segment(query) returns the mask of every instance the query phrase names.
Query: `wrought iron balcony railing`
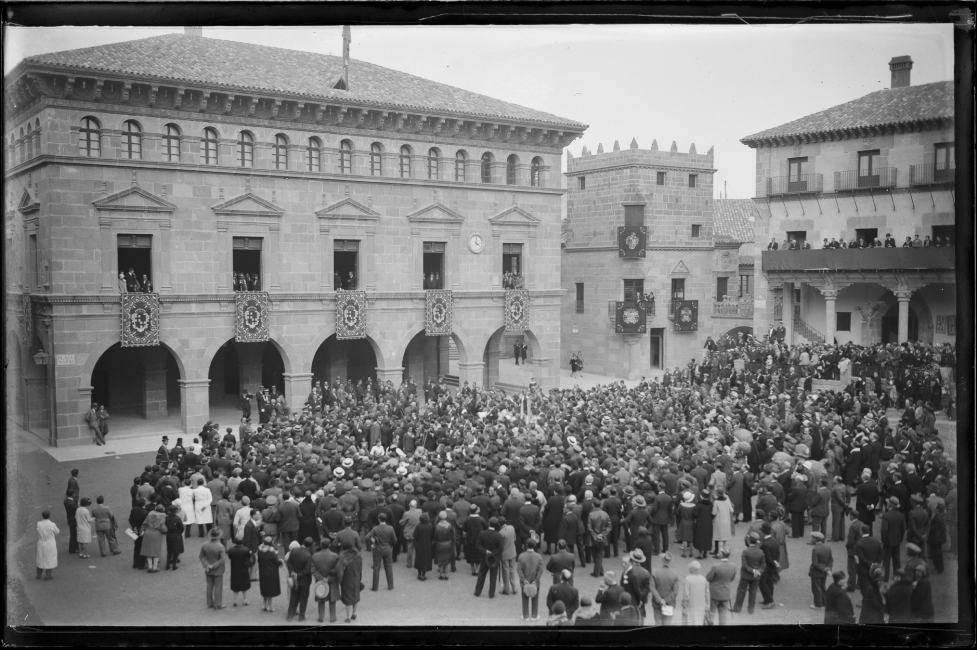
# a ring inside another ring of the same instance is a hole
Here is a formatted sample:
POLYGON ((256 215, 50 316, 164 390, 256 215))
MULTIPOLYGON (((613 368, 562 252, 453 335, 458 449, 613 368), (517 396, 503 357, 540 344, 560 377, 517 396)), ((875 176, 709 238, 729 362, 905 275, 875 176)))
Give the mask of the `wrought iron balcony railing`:
POLYGON ((823 175, 818 173, 811 173, 793 177, 787 176, 771 177, 767 178, 767 195, 772 196, 788 194, 815 193, 819 193, 823 191, 823 175))
POLYGON ((955 181, 955 167, 944 164, 929 163, 918 165, 910 165, 910 173, 909 182, 910 186, 929 185, 935 184, 952 183, 955 181))
POLYGON ((861 189, 888 188, 896 187, 898 169, 893 167, 885 167, 872 170, 872 175, 863 175, 857 170, 851 170, 839 172, 835 172, 834 183, 834 191, 852 191, 861 189))

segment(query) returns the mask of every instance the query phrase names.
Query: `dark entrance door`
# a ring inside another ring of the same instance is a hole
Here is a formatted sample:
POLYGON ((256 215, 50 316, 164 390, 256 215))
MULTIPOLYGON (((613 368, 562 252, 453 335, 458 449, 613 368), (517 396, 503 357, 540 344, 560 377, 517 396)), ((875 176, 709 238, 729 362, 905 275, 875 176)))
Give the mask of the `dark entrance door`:
MULTIPOLYGON (((888 310, 882 320, 882 328, 881 339, 882 343, 893 343, 898 342, 898 302, 888 310)), ((912 342, 918 342, 918 318, 911 306, 909 309, 908 328, 908 340, 912 342)))
POLYGON ((650 355, 651 367, 659 369, 663 368, 663 350, 664 328, 654 328, 650 330, 650 355))

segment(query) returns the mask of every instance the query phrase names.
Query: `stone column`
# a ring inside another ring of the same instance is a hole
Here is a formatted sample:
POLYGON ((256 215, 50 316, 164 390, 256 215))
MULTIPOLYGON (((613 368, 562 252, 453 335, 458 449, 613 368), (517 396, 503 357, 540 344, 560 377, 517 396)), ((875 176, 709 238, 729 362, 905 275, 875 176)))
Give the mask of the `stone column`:
POLYGON ((463 386, 466 381, 470 384, 476 384, 481 385, 484 379, 484 375, 486 364, 482 362, 476 362, 466 363, 458 362, 459 372, 459 387, 463 386))
POLYGON ((625 334, 624 338, 628 351, 628 366, 627 379, 633 380, 638 378, 638 373, 636 355, 637 345, 643 337, 636 335, 629 335, 625 334))
POLYGON ((403 367, 387 367, 383 368, 377 367, 376 370, 377 378, 378 382, 386 382, 390 380, 395 388, 400 386, 403 382, 403 367))
POLYGON ((292 412, 301 412, 303 406, 312 389, 313 373, 286 373, 283 375, 285 383, 285 394, 286 404, 292 412))
POLYGON ((836 289, 822 289, 821 292, 825 300, 825 343, 829 345, 833 344, 836 332, 836 301, 839 291, 836 289))
POLYGON ((783 325, 785 329, 785 343, 790 346, 793 342, 793 333, 794 325, 793 321, 794 307, 794 283, 788 282, 783 283, 783 296, 782 319, 783 325))
POLYGON ((167 417, 166 370, 166 352, 158 347, 140 349, 140 356, 143 366, 143 395, 142 414, 145 419, 158 419, 167 417))
POLYGON ((187 435, 195 435, 209 419, 209 379, 202 379, 184 380, 178 380, 181 393, 181 425, 187 435))
POLYGON ((265 343, 244 343, 234 342, 238 356, 239 366, 239 390, 247 389, 250 393, 255 394, 262 384, 262 355, 265 343))
POLYGON ((908 341, 909 333, 909 302, 913 292, 909 290, 898 290, 894 292, 898 302, 898 343, 903 343, 908 341))
POLYGON ((559 378, 559 368, 555 359, 548 357, 538 357, 533 360, 533 375, 542 390, 546 392, 554 388, 559 388, 560 383, 559 378))

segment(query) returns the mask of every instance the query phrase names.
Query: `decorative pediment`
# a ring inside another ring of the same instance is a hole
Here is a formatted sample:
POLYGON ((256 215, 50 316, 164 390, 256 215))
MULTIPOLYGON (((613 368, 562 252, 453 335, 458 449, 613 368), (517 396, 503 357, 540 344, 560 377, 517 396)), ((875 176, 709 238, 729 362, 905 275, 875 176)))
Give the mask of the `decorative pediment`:
POLYGON ((690 271, 681 259, 676 266, 672 269, 671 275, 691 275, 690 271))
POLYGON ((219 215, 255 216, 280 217, 286 210, 270 202, 265 200, 251 192, 247 191, 243 194, 212 206, 212 210, 219 215))
POLYGON ((494 226, 523 226, 534 227, 538 226, 541 220, 525 210, 517 206, 513 206, 488 220, 494 226))
POLYGON ((39 200, 34 195, 29 188, 25 188, 18 205, 18 210, 23 214, 29 214, 38 211, 40 206, 39 200))
POLYGON ((154 194, 138 186, 132 186, 121 191, 97 200, 93 202, 94 207, 100 211, 151 212, 155 213, 174 212, 177 206, 154 194))
POLYGON ((315 213, 317 217, 327 219, 345 220, 366 221, 375 221, 379 219, 380 214, 366 206, 350 198, 347 198, 316 211, 315 213))
POLYGON ((439 202, 435 202, 406 216, 411 223, 425 222, 449 225, 460 225, 465 219, 456 212, 439 202))

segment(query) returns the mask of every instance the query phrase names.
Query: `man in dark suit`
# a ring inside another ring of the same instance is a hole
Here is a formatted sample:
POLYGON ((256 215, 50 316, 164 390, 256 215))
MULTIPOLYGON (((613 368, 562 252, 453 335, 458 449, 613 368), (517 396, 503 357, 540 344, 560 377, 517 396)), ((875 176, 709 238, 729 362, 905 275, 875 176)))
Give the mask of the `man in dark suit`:
POLYGON ((213 528, 210 532, 210 539, 202 545, 199 555, 205 574, 207 586, 206 596, 208 608, 215 609, 223 609, 227 607, 222 604, 223 582, 226 560, 226 552, 223 544, 220 539, 221 533, 219 529, 213 528))
POLYGON ((866 525, 871 536, 879 499, 879 490, 877 484, 871 477, 871 470, 866 468, 862 473, 862 483, 857 487, 855 492, 856 500, 856 509, 859 515, 859 519, 866 525))
POLYGON ((311 549, 314 543, 310 537, 305 539, 302 545, 296 546, 297 542, 290 544, 289 556, 286 564, 289 574, 294 575, 295 585, 290 591, 286 622, 291 621, 298 612, 299 621, 304 621, 312 582, 312 556, 311 549))
MULTIPOLYGON (((706 579, 710 584, 710 610, 713 622, 716 625, 718 613, 718 625, 726 625, 729 610, 731 603, 731 592, 730 587, 737 574, 736 566, 729 561, 730 552, 728 548, 722 548, 719 553, 719 563, 711 567, 706 579)), ((755 590, 753 590, 753 597, 750 601, 755 602, 755 590)))
POLYGON ((863 533, 866 529, 866 525, 859 519, 857 511, 853 509, 849 512, 851 522, 846 539, 848 582, 846 592, 854 592, 857 584, 857 561, 855 547, 856 543, 861 539, 863 533))
POLYGON ((489 576, 489 597, 494 598, 496 586, 498 582, 499 568, 501 562, 503 538, 499 532, 501 524, 497 518, 493 517, 489 519, 489 528, 481 532, 476 541, 476 547, 480 555, 480 565, 474 595, 479 597, 485 584, 486 576, 489 576))
POLYGON ((625 555, 623 562, 622 586, 631 596, 632 604, 637 608, 640 615, 640 625, 646 617, 646 605, 651 589, 651 574, 642 566, 646 558, 641 550, 636 550, 629 554, 625 555))
POLYGON ((653 527, 652 532, 655 549, 656 554, 668 552, 668 532, 669 514, 671 509, 672 501, 671 496, 663 492, 658 492, 650 505, 650 511, 653 527))
MULTIPOLYGON (((136 506, 131 509, 128 521, 130 529, 139 533, 142 525, 148 516, 148 512, 145 508, 145 500, 140 498, 136 500, 136 506)), ((135 541, 134 546, 133 569, 146 569, 146 558, 141 555, 142 537, 141 534, 135 541)))
POLYGON ((862 531, 862 536, 855 544, 856 565, 858 580, 858 586, 863 596, 864 597, 869 588, 870 582, 870 569, 872 565, 881 562, 883 551, 882 543, 877 539, 871 536, 870 532, 867 528, 862 531))
POLYGON ((760 545, 760 549, 764 555, 765 567, 759 582, 759 587, 763 601, 760 606, 764 609, 773 609, 776 605, 774 598, 774 586, 779 577, 780 543, 772 534, 772 526, 768 523, 764 523, 760 530, 764 537, 760 545))
POLYGON ((572 571, 565 569, 557 576, 557 582, 552 585, 547 593, 546 604, 549 612, 552 613, 554 604, 561 601, 564 605, 569 619, 570 618, 579 606, 579 593, 577 589, 572 586, 572 571))
POLYGON ((832 518, 831 535, 831 541, 843 541, 845 538, 845 515, 849 506, 850 494, 849 488, 845 483, 837 479, 831 489, 831 502, 830 509, 832 518))
POLYGON ((379 575, 382 564, 385 572, 388 590, 394 590, 392 565, 393 549, 398 542, 398 538, 394 529, 387 521, 387 513, 381 513, 377 515, 378 524, 367 533, 366 540, 372 544, 373 562, 373 578, 372 591, 377 591, 379 587, 379 575))
POLYGON ((759 533, 750 533, 746 540, 747 546, 742 553, 741 562, 740 578, 737 588, 737 597, 732 611, 736 614, 740 612, 748 590, 749 592, 748 613, 752 614, 755 608, 756 596, 760 578, 765 569, 765 557, 763 552, 759 547, 759 533))
POLYGON ((615 572, 608 571, 604 574, 603 583, 599 588, 595 598, 595 602, 600 604, 600 616, 602 625, 609 625, 613 624, 614 615, 621 610, 621 606, 620 599, 622 594, 626 593, 624 588, 617 584, 615 572))
POLYGON ((331 539, 325 538, 321 542, 319 551, 312 555, 312 562, 311 571, 313 578, 316 582, 325 582, 328 586, 328 595, 324 599, 316 598, 318 613, 318 622, 323 624, 325 615, 325 603, 329 601, 330 623, 336 622, 336 602, 340 599, 334 592, 340 589, 339 581, 334 572, 338 564, 339 555, 330 548, 331 539))
POLYGON ((826 605, 826 578, 833 570, 833 555, 830 547, 824 544, 824 534, 819 531, 813 531, 811 535, 813 543, 811 565, 809 571, 814 602, 811 608, 820 609, 826 605))
POLYGON ((298 541, 299 519, 299 505, 289 492, 283 492, 281 501, 278 507, 280 518, 278 525, 282 546, 287 549, 292 541, 298 541))
POLYGON ((892 495, 887 501, 889 508, 881 519, 881 528, 880 539, 882 547, 882 563, 884 571, 884 578, 887 583, 890 575, 890 563, 893 570, 899 570, 901 565, 900 554, 900 547, 905 536, 906 529, 904 515, 899 510, 899 499, 892 495))
POLYGON ((575 569, 576 560, 574 555, 567 548, 566 542, 561 538, 557 543, 557 552, 551 556, 546 565, 546 570, 552 574, 554 585, 558 585, 561 580, 561 574, 565 571, 569 571, 570 576, 568 582, 573 587, 573 573, 575 569))
POLYGON ((807 500, 808 498, 807 477, 803 475, 798 475, 787 497, 787 509, 791 516, 792 538, 800 538, 804 536, 804 513, 808 506, 807 500))

